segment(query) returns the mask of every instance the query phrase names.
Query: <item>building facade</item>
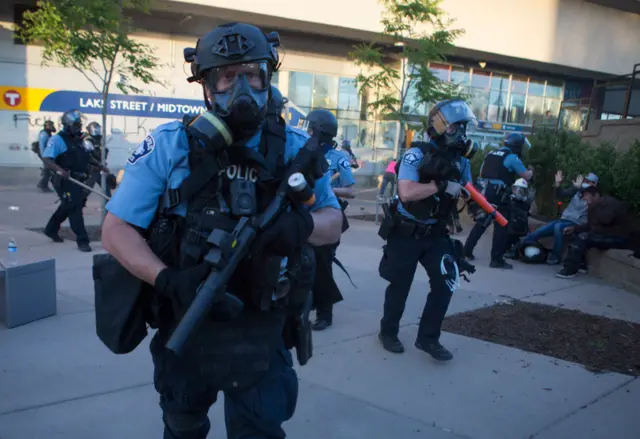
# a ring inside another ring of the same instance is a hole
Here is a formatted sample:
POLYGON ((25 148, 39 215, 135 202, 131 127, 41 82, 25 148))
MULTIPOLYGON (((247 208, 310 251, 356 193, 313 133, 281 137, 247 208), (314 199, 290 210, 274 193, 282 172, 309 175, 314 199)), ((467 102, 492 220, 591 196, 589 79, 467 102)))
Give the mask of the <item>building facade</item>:
MULTIPOLYGON (((145 86, 143 96, 113 94, 109 103, 108 133, 112 169, 122 166, 131 151, 155 126, 188 113, 196 114, 204 110, 200 85, 186 83, 187 72, 182 53, 183 47, 194 47, 197 39, 217 24, 232 21, 249 22, 280 33, 284 49, 282 66, 273 81, 289 99, 288 120, 294 126, 312 108, 326 108, 334 111, 340 122, 339 138, 351 141, 356 153, 366 164, 360 175, 380 173, 382 163, 397 152, 400 128, 397 122, 375 120, 367 112, 354 80, 359 71, 347 55, 356 43, 372 41, 383 42, 380 38, 382 6, 377 0, 326 0, 322 2, 271 0, 156 0, 150 14, 132 13, 137 39, 152 46, 162 65, 155 73, 164 85, 145 86)), ((484 144, 497 142, 509 131, 529 132, 538 125, 557 125, 563 101, 590 98, 594 84, 628 72, 640 58, 640 8, 636 0, 538 0, 531 2, 517 2, 510 0, 442 0, 442 7, 455 22, 453 27, 465 30, 447 61, 430 64, 430 68, 441 80, 456 83, 470 98, 470 103, 480 122, 474 137, 484 144)), ((28 148, 47 118, 57 122, 61 113, 75 107, 85 114, 87 121, 100 121, 101 98, 87 78, 75 70, 41 65, 41 48, 16 43, 12 30, 24 11, 35 6, 29 0, 9 0, 0 6, 0 125, 4 134, 0 139, 0 166, 40 166, 39 160, 28 148)), ((409 103, 406 111, 420 117, 429 109, 409 103)))

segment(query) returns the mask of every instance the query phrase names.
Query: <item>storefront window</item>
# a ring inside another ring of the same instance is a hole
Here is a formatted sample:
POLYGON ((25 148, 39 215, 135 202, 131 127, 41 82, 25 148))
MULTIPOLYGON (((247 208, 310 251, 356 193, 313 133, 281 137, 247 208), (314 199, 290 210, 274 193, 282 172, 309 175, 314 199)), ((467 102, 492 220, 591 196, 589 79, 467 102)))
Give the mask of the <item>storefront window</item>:
POLYGON ((354 78, 339 78, 338 101, 338 109, 343 110, 350 110, 359 111, 360 107, 360 99, 354 78))
POLYGON ((481 89, 472 88, 471 91, 470 105, 475 115, 478 120, 487 120, 487 116, 489 101, 489 92, 481 89))
POLYGON ((490 82, 490 73, 482 71, 474 71, 472 75, 472 87, 481 88, 485 89, 489 88, 490 82))
POLYGON ((429 66, 430 71, 439 79, 442 81, 448 82, 449 80, 449 72, 450 66, 442 64, 431 63, 429 66))
POLYGON ((563 87, 562 82, 552 81, 547 81, 546 93, 545 96, 548 97, 560 99, 563 97, 563 87))
POLYGON ((511 83, 511 92, 514 93, 525 94, 527 93, 528 79, 527 77, 522 77, 513 75, 511 83))
POLYGON ((507 91, 509 87, 509 77, 494 73, 492 77, 491 84, 491 89, 494 90, 502 90, 507 91))
POLYGON ((338 108, 338 100, 339 78, 335 76, 322 75, 314 74, 313 89, 313 108, 319 108, 334 109, 338 108))
POLYGON ((526 98, 524 94, 516 93, 511 93, 510 98, 510 104, 507 121, 511 123, 516 123, 520 124, 524 123, 525 119, 525 106, 526 98))
POLYGON ((559 99, 554 99, 546 98, 544 102, 544 113, 546 118, 553 119, 557 119, 559 115, 562 101, 559 99))
POLYGON ((544 112, 544 98, 535 96, 528 96, 527 100, 526 109, 525 124, 531 124, 535 121, 538 121, 542 119, 544 112))
POLYGON ((543 81, 531 79, 529 84, 528 95, 533 96, 544 96, 545 82, 543 81))
POLYGON ((276 72, 272 74, 271 85, 278 87, 279 79, 279 72, 276 72))
POLYGON ((494 121, 504 121, 505 111, 506 111, 507 91, 500 91, 492 90, 489 95, 489 102, 487 120, 494 121))
POLYGON ((469 85, 470 81, 470 70, 467 68, 456 67, 452 67, 451 72, 451 82, 464 86, 469 85))
POLYGON ((288 97, 292 103, 293 103, 308 112, 312 104, 313 88, 313 74, 300 72, 289 72, 289 78, 288 97))

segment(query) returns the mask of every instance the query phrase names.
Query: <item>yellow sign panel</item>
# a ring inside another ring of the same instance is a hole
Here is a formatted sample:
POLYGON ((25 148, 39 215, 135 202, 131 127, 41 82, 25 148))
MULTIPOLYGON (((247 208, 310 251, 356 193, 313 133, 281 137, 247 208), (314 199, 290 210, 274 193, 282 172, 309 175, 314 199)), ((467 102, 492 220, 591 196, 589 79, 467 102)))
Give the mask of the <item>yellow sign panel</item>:
POLYGON ((25 111, 39 111, 42 103, 46 97, 56 90, 34 88, 6 86, 0 86, 0 95, 3 99, 0 99, 0 110, 25 111))

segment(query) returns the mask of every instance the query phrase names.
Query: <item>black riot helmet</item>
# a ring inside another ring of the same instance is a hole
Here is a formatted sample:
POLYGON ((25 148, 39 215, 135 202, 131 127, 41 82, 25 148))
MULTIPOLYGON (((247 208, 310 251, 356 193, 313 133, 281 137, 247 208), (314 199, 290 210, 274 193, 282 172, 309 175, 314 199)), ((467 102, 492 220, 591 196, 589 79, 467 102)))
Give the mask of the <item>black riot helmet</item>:
POLYGON ((87 133, 93 138, 97 141, 99 142, 102 137, 102 129, 100 124, 94 121, 88 124, 86 128, 87 133))
POLYGON ((61 118, 61 122, 63 129, 63 131, 74 137, 78 137, 78 138, 82 136, 82 116, 79 111, 74 109, 75 110, 70 110, 64 113, 61 118))
POLYGON ((514 133, 507 136, 504 141, 504 146, 508 147, 514 153, 519 156, 521 156, 523 151, 524 146, 530 147, 531 145, 527 138, 523 135, 519 133, 514 133))
POLYGON ((55 127, 54 122, 51 120, 46 120, 44 123, 43 127, 44 131, 45 131, 50 134, 54 133, 57 131, 55 127))
POLYGON ((282 95, 278 88, 272 85, 271 88, 271 97, 268 104, 267 109, 267 115, 281 116, 288 99, 282 95))
POLYGON ((257 26, 241 23, 231 23, 219 26, 198 40, 196 48, 185 48, 184 53, 185 61, 191 63, 192 76, 188 78, 189 82, 198 82, 203 85, 205 101, 207 108, 225 121, 237 140, 249 138, 257 132, 265 118, 270 94, 270 83, 272 75, 279 68, 279 57, 276 48, 280 46, 279 36, 275 32, 265 35, 257 26))
POLYGON ((310 112, 306 117, 302 128, 314 136, 318 136, 321 143, 325 144, 328 143, 334 143, 333 140, 337 135, 338 127, 338 123, 336 117, 329 111, 325 109, 317 109, 310 112))
POLYGON ((448 152, 457 154, 468 158, 475 153, 473 142, 467 138, 467 129, 477 124, 477 120, 468 104, 462 100, 446 100, 435 104, 428 114, 427 123, 427 134, 436 145, 448 152))

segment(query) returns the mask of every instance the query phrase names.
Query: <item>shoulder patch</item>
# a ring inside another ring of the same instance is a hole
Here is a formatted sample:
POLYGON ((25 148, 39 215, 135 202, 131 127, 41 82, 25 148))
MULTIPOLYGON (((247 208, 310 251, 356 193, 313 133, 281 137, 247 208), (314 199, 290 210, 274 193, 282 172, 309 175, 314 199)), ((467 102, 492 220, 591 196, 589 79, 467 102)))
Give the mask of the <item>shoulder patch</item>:
POLYGON ((152 153, 155 147, 155 141, 152 135, 150 133, 138 146, 137 148, 129 158, 128 161, 129 164, 136 164, 139 160, 148 155, 152 153))
POLYGON ((349 160, 344 157, 339 160, 338 165, 345 170, 349 170, 350 168, 350 164, 349 160))
POLYGON ((416 153, 412 152, 408 152, 404 155, 403 160, 403 162, 408 165, 413 165, 420 161, 420 157, 416 153))

